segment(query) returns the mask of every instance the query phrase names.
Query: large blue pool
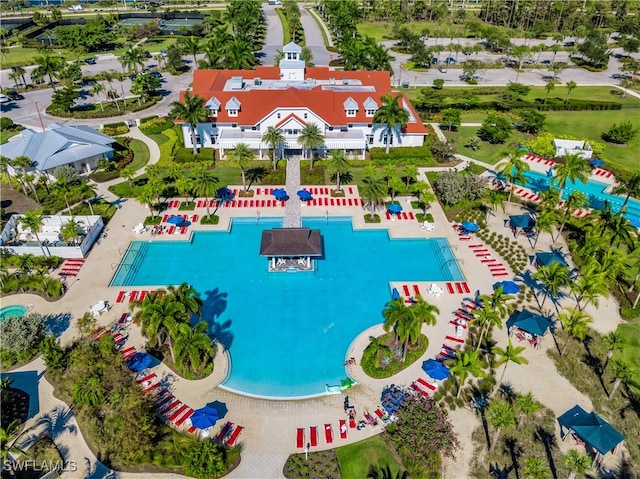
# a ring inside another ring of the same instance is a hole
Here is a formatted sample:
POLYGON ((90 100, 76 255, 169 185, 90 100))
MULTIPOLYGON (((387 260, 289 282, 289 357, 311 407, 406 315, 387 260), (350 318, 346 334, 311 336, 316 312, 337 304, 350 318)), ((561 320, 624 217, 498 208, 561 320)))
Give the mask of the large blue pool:
POLYGON ((232 362, 231 371, 223 386, 243 393, 272 397, 297 397, 323 393, 326 385, 338 385, 346 376, 344 363, 350 343, 363 330, 382 321, 381 311, 390 297, 389 281, 456 281, 464 279, 446 239, 390 239, 386 230, 353 231, 350 218, 303 220, 304 226, 320 229, 324 239, 325 257, 317 261, 315 272, 271 273, 267 272, 267 258, 258 256, 262 230, 281 226, 282 218, 235 219, 229 232, 195 232, 191 241, 132 242, 112 282, 112 286, 135 286, 147 288, 188 282, 200 293, 204 301, 204 318, 210 325, 210 331, 229 348, 232 362))
MULTIPOLYGON (((567 181, 562 198, 565 199, 574 191, 580 191, 586 195, 589 201, 589 206, 594 209, 602 210, 606 200, 610 203, 611 207, 614 212, 619 212, 624 202, 624 197, 607 193, 605 191, 610 185, 590 179, 586 183, 567 181)), ((534 171, 529 171, 522 173, 527 179, 526 186, 535 191, 546 191, 549 187, 553 178, 550 178, 544 174, 534 171)), ((636 218, 640 219, 640 201, 629 198, 624 216, 629 219, 636 218)))

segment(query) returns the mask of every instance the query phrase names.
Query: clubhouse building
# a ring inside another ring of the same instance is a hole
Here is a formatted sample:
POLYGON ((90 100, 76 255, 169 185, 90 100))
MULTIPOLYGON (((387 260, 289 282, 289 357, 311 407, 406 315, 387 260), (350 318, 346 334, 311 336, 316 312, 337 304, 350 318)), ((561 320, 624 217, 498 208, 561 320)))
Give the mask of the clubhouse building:
MULTIPOLYGON (((388 140, 391 146, 422 146, 427 130, 406 97, 401 96, 402 107, 409 113, 409 120, 405 128, 395 133, 388 139, 383 125, 373 123, 374 114, 381 105, 381 97, 392 92, 390 73, 386 71, 335 71, 325 67, 307 67, 301 57, 301 49, 296 43, 290 43, 283 48, 284 57, 278 67, 261 66, 253 70, 195 70, 190 95, 204 98, 209 115, 207 123, 196 124, 196 141, 201 148, 218 148, 221 159, 227 151, 244 142, 261 157, 269 155, 270 145, 262 141, 262 137, 270 126, 278 128, 286 138, 285 145, 277 151, 280 157, 305 155, 297 139, 305 125, 315 122, 324 136, 324 145, 316 150, 322 158, 332 150, 343 150, 352 158, 364 158, 366 150, 372 147, 385 147, 388 140)), ((185 146, 193 147, 189 123, 182 125, 185 146)))

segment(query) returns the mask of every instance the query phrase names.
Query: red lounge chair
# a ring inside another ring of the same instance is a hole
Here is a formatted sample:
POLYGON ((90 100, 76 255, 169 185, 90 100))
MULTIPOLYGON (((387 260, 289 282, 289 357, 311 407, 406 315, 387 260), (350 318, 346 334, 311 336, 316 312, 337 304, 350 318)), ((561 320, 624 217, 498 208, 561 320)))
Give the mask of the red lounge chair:
POLYGON ((192 215, 192 220, 191 218, 192 223, 196 223, 198 221, 199 217, 197 214, 193 214, 195 215, 192 215))
POLYGON ((479 257, 481 256, 485 256, 490 254, 490 251, 486 249, 475 249, 474 252, 475 255, 479 257))
POLYGON ((238 426, 233 432, 229 438, 227 445, 230 447, 232 447, 243 430, 244 429, 242 426, 238 426))
POLYGON ((418 285, 414 284, 413 287, 414 295, 417 296, 421 296, 421 293, 418 285))
POLYGON ((151 392, 162 385, 159 383, 160 382, 156 383, 143 390, 143 394, 147 394, 151 392))
MULTIPOLYGON (((458 312, 454 313, 454 315, 455 317, 463 321, 468 321, 472 319, 472 318, 469 317, 458 312)), ((466 325, 463 326, 466 328, 466 325)))
POLYGON ((124 291, 120 291, 116 299, 116 303, 120 303, 124 301, 124 299, 126 292, 124 291))
POLYGON ((189 434, 193 434, 197 429, 196 427, 192 425, 187 431, 189 434))
POLYGON ((389 220, 391 219, 390 213, 388 212, 386 212, 386 219, 389 220))
POLYGON ((407 220, 409 219, 407 214, 406 212, 402 212, 402 217, 403 219, 407 220))
POLYGON ((331 444, 333 441, 333 435, 332 428, 331 424, 326 424, 324 425, 325 435, 325 440, 327 444, 331 444))
POLYGON ((197 207, 199 208, 203 206, 202 203, 203 203, 202 200, 197 200, 196 204, 196 208, 197 207))
POLYGON ((414 220, 415 218, 414 213, 412 212, 408 212, 409 219, 414 220))
POLYGON ((447 336, 446 335, 445 340, 454 342, 462 344, 466 341, 464 339, 458 338, 451 336, 447 336))
POLYGON ((428 397, 429 395, 427 392, 422 389, 414 382, 410 384, 410 388, 419 393, 424 397, 428 397))
POLYGON ((171 226, 168 230, 167 234, 169 234, 170 235, 175 233, 176 226, 175 228, 175 226, 171 226))
POLYGON ((481 260, 481 263, 493 263, 497 261, 496 259, 492 258, 486 258, 481 260))
POLYGON ((349 421, 349 427, 353 429, 355 429, 357 427, 356 422, 354 418, 350 418, 349 421))
POLYGON ((418 378, 417 382, 419 383, 428 389, 432 391, 434 391, 436 390, 436 386, 428 382, 422 378, 418 378))
POLYGON ((136 354, 136 350, 135 347, 129 347, 121 352, 123 356, 124 359, 127 359, 136 354))
POLYGON ((410 291, 408 285, 404 285, 402 286, 405 297, 409 297, 411 296, 410 291))
POLYGON ((459 238, 462 242, 463 241, 471 240, 471 236, 470 236, 463 235, 459 236, 459 238))
POLYGON ((180 415, 184 413, 188 408, 188 406, 184 404, 174 412, 169 418, 169 422, 174 423, 180 415))
POLYGON ((457 349, 454 348, 446 344, 443 344, 442 347, 442 349, 452 353, 457 354, 457 349))
POLYGON ((472 249, 476 249, 481 248, 479 249, 483 249, 486 247, 482 244, 471 244, 467 246, 472 249))
POLYGON ((58 274, 61 276, 77 276, 78 271, 76 270, 63 270, 58 274))
POLYGON ((155 378, 156 376, 155 372, 150 374, 136 381, 137 384, 141 384, 145 382, 155 378))
POLYGON ((509 276, 509 273, 505 271, 503 272, 501 272, 492 274, 493 277, 500 277, 509 276))
POLYGON ((446 283, 447 288, 450 294, 455 294, 454 288, 452 283, 446 283))
POLYGON ((463 287, 462 289, 461 283, 456 282, 455 285, 457 290, 459 294, 463 294, 464 292, 463 287))
POLYGON ((385 414, 382 410, 378 409, 377 408, 374 412, 379 418, 380 419, 382 420, 385 415, 385 414))
POLYGON ((168 413, 177 406, 182 403, 178 400, 175 400, 175 397, 174 400, 175 401, 171 401, 166 405, 158 410, 158 414, 162 415, 168 413))
POLYGON ((169 215, 167 214, 165 214, 162 219, 162 222, 167 222, 167 221, 169 217, 169 215))
POLYGON ((129 303, 131 303, 135 301, 138 293, 138 291, 131 291, 129 297, 129 303))
POLYGON ((261 194, 260 191, 261 193, 261 188, 257 188, 256 191, 256 195, 260 195, 261 194))
POLYGON ((194 414, 194 410, 192 408, 188 407, 186 411, 183 415, 179 417, 175 423, 175 427, 180 427, 184 422, 194 414))
POLYGON ((463 282, 462 285, 463 288, 465 293, 468 294, 471 292, 471 291, 467 283, 468 282, 463 282))
POLYGON ((316 426, 312 426, 311 428, 310 426, 310 443, 312 447, 316 447, 318 444, 318 435, 317 428, 316 426))
POLYGON ((170 394, 166 396, 159 399, 157 403, 155 405, 158 410, 160 410, 162 407, 164 405, 170 401, 174 400, 176 398, 172 395, 170 394))
POLYGON ((147 295, 148 293, 148 292, 143 290, 143 291, 140 292, 139 301, 143 301, 147 295))
POLYGON ((339 421, 340 433, 340 438, 343 439, 347 439, 347 429, 346 422, 345 420, 341 420, 339 421))
POLYGON ((185 233, 186 235, 187 227, 188 226, 182 226, 180 230, 180 234, 184 235, 185 233))
POLYGON ((463 320, 457 321, 459 320, 451 320, 449 323, 449 324, 455 326, 453 327, 457 327, 459 326, 463 328, 464 329, 468 328, 467 327, 463 320))
MULTIPOLYGON (((285 207, 286 202, 283 200, 281 200, 280 205, 281 207, 285 207)), ((315 198, 313 201, 313 205, 315 206, 316 202, 315 198)))
POLYGON ((304 436, 305 432, 304 428, 297 428, 296 441, 296 448, 300 449, 304 447, 304 436))
POLYGON ((223 427, 220 432, 216 438, 217 442, 221 442, 225 439, 233 425, 233 423, 228 421, 223 427))

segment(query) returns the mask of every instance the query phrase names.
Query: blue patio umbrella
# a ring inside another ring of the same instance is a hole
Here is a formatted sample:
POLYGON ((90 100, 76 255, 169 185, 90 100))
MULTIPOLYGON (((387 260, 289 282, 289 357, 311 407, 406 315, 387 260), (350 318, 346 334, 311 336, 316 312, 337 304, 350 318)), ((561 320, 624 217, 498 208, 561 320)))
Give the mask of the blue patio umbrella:
POLYGON ((493 285, 493 290, 497 290, 501 285, 505 294, 514 294, 520 291, 520 286, 516 283, 512 281, 502 281, 494 284, 493 285))
POLYGON ((183 222, 184 220, 181 216, 173 215, 174 216, 170 216, 167 220, 167 223, 177 225, 183 222))
POLYGON ((190 418, 192 425, 200 429, 207 429, 215 425, 219 417, 217 410, 209 406, 205 406, 201 408, 196 410, 190 418))
POLYGON ((399 214, 403 209, 401 205, 395 203, 391 203, 387 208, 387 209, 390 213, 399 214))
POLYGON ((310 192, 306 190, 299 190, 297 193, 298 196, 300 200, 305 201, 311 200, 312 198, 312 196, 310 192))
POLYGON ((534 222, 533 218, 527 214, 523 214, 521 215, 513 215, 509 216, 509 222, 511 227, 518 228, 527 228, 533 224, 534 222))
POLYGON ((398 299, 400 298, 400 294, 398 290, 394 287, 392 291, 392 299, 398 299))
POLYGON ((467 231, 472 232, 477 231, 479 228, 479 226, 475 223, 468 221, 461 223, 462 228, 467 231))
POLYGON ((632 218, 630 221, 631 226, 638 228, 640 228, 640 218, 632 218))
POLYGON ((448 367, 439 362, 432 359, 428 359, 422 363, 422 368, 428 376, 435 380, 440 380, 445 379, 449 376, 450 372, 448 367))
POLYGON ((233 196, 233 192, 228 188, 227 187, 223 187, 216 190, 216 197, 227 199, 227 197, 232 196, 233 196))
POLYGON ((553 177, 553 169, 551 168, 549 168, 546 173, 547 177, 553 177))
POLYGON ((606 163, 604 161, 596 158, 590 161, 590 165, 596 167, 602 166, 606 163))
POLYGON ((152 358, 148 353, 138 352, 133 357, 129 359, 125 362, 128 368, 133 372, 139 372, 147 368, 151 364, 152 358))
POLYGON ((280 188, 279 188, 272 190, 272 195, 278 200, 284 200, 288 199, 288 197, 287 193, 284 189, 280 188))
POLYGON ((553 263, 556 262, 564 266, 568 266, 567 262, 566 262, 561 254, 555 251, 550 252, 541 252, 535 254, 535 261, 538 266, 549 266, 553 263))

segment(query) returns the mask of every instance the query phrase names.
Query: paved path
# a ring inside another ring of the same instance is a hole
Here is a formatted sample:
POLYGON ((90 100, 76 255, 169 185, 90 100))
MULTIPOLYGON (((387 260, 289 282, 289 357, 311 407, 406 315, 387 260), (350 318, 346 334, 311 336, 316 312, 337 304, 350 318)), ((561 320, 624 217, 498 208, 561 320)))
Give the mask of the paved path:
POLYGON ((297 228, 301 227, 301 207, 303 203, 298 197, 296 192, 300 190, 300 159, 297 157, 287 159, 286 168, 286 189, 289 199, 286 203, 285 208, 285 215, 283 225, 286 228, 297 228))
POLYGON ((284 37, 282 23, 276 11, 276 6, 269 5, 265 3, 261 6, 266 24, 266 34, 264 44, 262 50, 256 54, 260 59, 262 65, 274 65, 275 56, 277 51, 282 49, 284 41, 284 37))
POLYGON ((319 65, 328 65, 331 57, 330 53, 326 48, 321 29, 316 21, 304 6, 301 6, 300 10, 301 16, 300 15, 301 22, 305 35, 305 44, 311 51, 313 55, 313 63, 319 65))

